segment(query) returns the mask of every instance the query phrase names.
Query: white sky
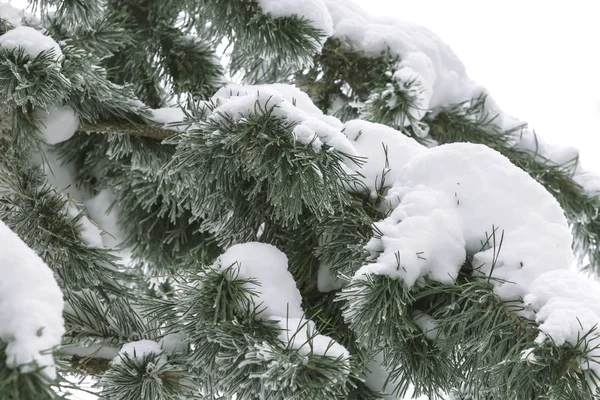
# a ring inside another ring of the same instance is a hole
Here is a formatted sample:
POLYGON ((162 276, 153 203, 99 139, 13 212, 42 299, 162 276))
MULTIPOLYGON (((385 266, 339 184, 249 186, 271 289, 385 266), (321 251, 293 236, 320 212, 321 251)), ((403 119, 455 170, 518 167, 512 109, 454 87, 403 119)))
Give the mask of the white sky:
POLYGON ((435 32, 451 47, 464 63, 471 78, 484 85, 504 110, 530 124, 546 142, 579 147, 583 164, 588 169, 600 172, 600 24, 598 20, 600 0, 503 0, 499 1, 479 0, 352 0, 372 14, 392 16, 424 26, 435 32))

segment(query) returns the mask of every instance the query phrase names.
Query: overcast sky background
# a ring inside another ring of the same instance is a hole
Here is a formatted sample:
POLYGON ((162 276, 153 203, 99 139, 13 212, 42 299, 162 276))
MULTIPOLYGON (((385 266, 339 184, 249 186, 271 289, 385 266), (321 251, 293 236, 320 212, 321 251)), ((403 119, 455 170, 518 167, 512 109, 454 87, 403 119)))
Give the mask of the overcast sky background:
POLYGON ((494 98, 504 110, 524 121, 529 122, 539 136, 549 143, 574 146, 580 149, 581 159, 585 168, 600 173, 600 24, 598 20, 600 1, 594 0, 500 0, 353 0, 371 14, 397 17, 429 28, 451 47, 463 62, 471 78, 487 87, 494 98))

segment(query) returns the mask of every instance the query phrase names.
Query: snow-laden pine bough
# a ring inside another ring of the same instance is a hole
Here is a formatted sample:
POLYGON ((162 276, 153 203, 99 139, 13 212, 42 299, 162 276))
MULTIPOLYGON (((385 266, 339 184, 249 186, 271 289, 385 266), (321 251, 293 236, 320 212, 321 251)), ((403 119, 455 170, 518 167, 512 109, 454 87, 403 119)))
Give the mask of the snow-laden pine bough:
MULTIPOLYGON (((0 393, 52 397, 45 387, 21 385, 33 372, 40 383, 55 376, 51 352, 63 332, 61 286, 65 298, 63 347, 56 357, 68 358, 79 371, 103 375, 96 385, 106 398, 174 398, 198 395, 246 398, 375 399, 383 392, 388 399, 402 398, 408 391, 434 396, 453 391, 477 398, 593 398, 597 392, 599 284, 571 270, 571 237, 563 209, 574 228, 578 253, 597 265, 597 177, 584 173, 572 152, 542 144, 531 131, 500 111, 483 88, 471 81, 453 52, 428 30, 390 18, 371 18, 345 0, 272 1, 205 0, 200 5, 214 39, 233 42, 230 70, 253 82, 294 81, 304 92, 289 84, 224 85, 212 53, 188 36, 178 38, 179 54, 196 51, 198 69, 177 60, 178 73, 204 74, 211 79, 189 75, 187 82, 170 81, 176 94, 193 93, 185 109, 162 107, 145 85, 117 86, 101 66, 106 47, 78 45, 68 29, 74 15, 98 10, 60 8, 54 19, 68 39, 58 43, 40 30, 25 26, 8 5, 0 5, 0 60, 1 91, 11 123, 11 144, 1 135, 0 145, 9 150, 0 162, 0 218, 38 254, 57 276, 7 228, 0 231, 6 238, 0 286, 0 340, 5 346, 0 365, 0 393), (33 322, 35 310, 13 311, 46 295, 52 297, 52 309, 33 322), (33 291, 26 285, 28 268, 35 266, 46 290, 33 291), (145 280, 130 276, 133 269, 153 285, 147 297, 145 280), (81 206, 105 232, 101 232, 79 211, 81 206)), ((122 48, 133 60, 136 46, 125 43, 122 48)))

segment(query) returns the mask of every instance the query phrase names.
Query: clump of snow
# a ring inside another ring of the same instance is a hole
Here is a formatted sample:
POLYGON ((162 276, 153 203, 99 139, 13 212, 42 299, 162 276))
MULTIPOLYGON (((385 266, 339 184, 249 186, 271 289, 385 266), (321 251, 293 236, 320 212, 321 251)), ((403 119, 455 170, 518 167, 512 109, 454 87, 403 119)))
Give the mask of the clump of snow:
POLYGON ((437 321, 428 314, 418 311, 413 314, 413 320, 415 324, 424 334, 427 339, 433 341, 437 340, 440 333, 437 321))
POLYGON ((215 261, 215 267, 221 271, 233 266, 235 274, 239 280, 253 279, 260 283, 260 287, 250 284, 245 285, 250 289, 258 291, 255 303, 263 311, 257 316, 262 319, 267 319, 277 316, 288 316, 292 318, 300 318, 303 314, 301 306, 302 298, 288 269, 288 260, 286 255, 273 246, 262 243, 245 243, 232 246, 215 261))
POLYGON ((278 321, 279 335, 280 339, 290 347, 298 350, 300 354, 308 355, 313 354, 326 355, 335 358, 339 358, 345 360, 349 360, 349 354, 345 347, 337 343, 327 335, 318 335, 314 322, 303 318, 289 318, 278 321))
MULTIPOLYGON (((546 273, 535 279, 531 285, 529 293, 524 300, 536 313, 536 320, 539 324, 540 333, 535 341, 541 343, 549 338, 559 346, 566 344, 573 346, 580 346, 582 350, 584 346, 579 342, 585 334, 600 323, 600 283, 591 280, 585 276, 570 270, 554 270, 546 273)), ((600 337, 597 331, 587 339, 587 349, 591 349, 587 362, 581 365, 581 369, 593 369, 596 373, 600 373, 600 349, 596 346, 600 345, 600 337)))
POLYGON ((172 333, 168 334, 159 340, 159 344, 163 350, 169 354, 184 353, 188 351, 189 343, 185 340, 185 336, 180 333, 172 333))
MULTIPOLYGON (((6 363, 9 368, 16 368, 32 362, 37 362, 38 366, 43 367, 42 372, 51 379, 56 378, 56 371, 50 350, 60 344, 61 338, 65 331, 62 315, 63 309, 63 296, 51 270, 34 251, 29 248, 24 242, 1 221, 0 222, 0 283, 0 340, 6 343, 6 363)), ((23 372, 29 371, 22 367, 23 372)))
POLYGON ((323 35, 322 44, 333 32, 332 20, 327 8, 322 0, 305 0, 301 1, 293 0, 256 0, 264 13, 269 14, 276 18, 287 17, 294 15, 309 21, 314 28, 322 31, 323 35))
POLYGON ((385 125, 372 123, 361 120, 354 120, 346 123, 344 132, 360 156, 364 158, 359 166, 351 167, 360 174, 359 179, 373 198, 378 190, 394 183, 398 178, 404 165, 418 154, 427 150, 416 141, 385 125))
POLYGON ((355 154, 354 148, 342 132, 343 124, 336 118, 325 115, 313 104, 308 95, 294 86, 283 84, 272 84, 259 86, 242 86, 230 85, 221 89, 214 95, 212 100, 217 106, 209 117, 214 120, 218 120, 227 115, 235 120, 240 121, 255 113, 258 108, 265 110, 273 108, 273 115, 296 125, 292 135, 298 143, 309 144, 317 151, 321 149, 323 145, 327 145, 343 153, 351 155, 355 154))
POLYGON ((4 1, 0 1, 0 18, 1 18, 9 22, 13 27, 17 27, 21 25, 24 18, 25 14, 24 10, 13 7, 10 3, 4 1))
POLYGON ((123 364, 126 357, 138 362, 142 362, 145 357, 152 355, 160 356, 156 362, 156 367, 159 367, 167 363, 167 359, 159 343, 151 340, 141 340, 138 341, 127 343, 123 346, 112 362, 115 364, 123 364))
POLYGON ((61 353, 72 355, 76 355, 80 357, 85 357, 106 359, 110 360, 114 358, 118 353, 119 349, 114 347, 101 344, 92 344, 87 346, 69 345, 65 346, 61 348, 61 353))
POLYGON ((461 217, 456 208, 456 203, 442 191, 421 186, 401 191, 395 187, 393 194, 399 202, 389 217, 375 224, 381 235, 371 239, 366 248, 377 258, 376 262, 367 264, 358 270, 354 278, 373 274, 387 276, 394 279, 400 279, 408 287, 412 287, 417 281, 426 276, 442 283, 450 284, 454 282, 466 257, 465 242, 461 217))
POLYGON ((24 26, 17 26, 17 27, 0 36, 0 47, 1 47, 11 50, 21 47, 32 59, 36 57, 44 51, 53 50, 54 60, 59 61, 63 59, 63 54, 59 45, 50 37, 33 28, 24 26))
POLYGON ((319 265, 317 284, 318 291, 323 292, 323 293, 341 289, 348 281, 341 279, 331 270, 331 266, 324 264, 319 265))
POLYGON ((296 349, 302 354, 310 353, 329 356, 335 358, 341 357, 347 363, 350 355, 345 348, 334 341, 328 336, 317 334, 313 322, 305 319, 301 305, 302 299, 299 291, 291 274, 288 270, 288 260, 285 254, 272 245, 255 242, 251 242, 233 246, 217 259, 213 267, 218 270, 223 271, 230 267, 236 268, 234 276, 238 279, 254 279, 260 286, 253 285, 249 287, 257 292, 257 303, 263 311, 256 317, 276 321, 280 329, 280 338, 284 344, 296 349))
POLYGON ((79 119, 74 110, 70 106, 65 106, 60 108, 56 108, 48 111, 39 109, 35 111, 35 118, 38 120, 36 126, 45 142, 51 145, 63 142, 71 138, 75 133, 79 125, 79 119))
POLYGON ((510 281, 497 284, 495 291, 504 299, 516 299, 526 294, 532 281, 541 274, 550 270, 568 268, 572 260, 570 231, 563 212, 556 200, 537 182, 499 153, 483 145, 457 143, 432 148, 416 156, 404 166, 397 182, 389 189, 386 198, 391 215, 377 224, 384 235, 371 241, 368 248, 376 255, 381 252, 374 267, 367 265, 362 272, 369 271, 396 277, 412 277, 406 282, 409 286, 425 275, 446 283, 465 260, 458 252, 458 232, 468 254, 474 254, 474 265, 486 274, 491 271, 495 255, 494 277, 510 281), (405 228, 415 216, 424 215, 434 215, 440 222, 415 222, 405 228), (430 260, 443 258, 445 251, 448 255, 445 261, 435 263, 437 270, 422 269, 410 270, 427 264, 430 260), (495 250, 491 238, 493 228, 497 229, 495 250), (406 267, 407 273, 398 264, 393 256, 399 250, 400 265, 406 267), (498 253, 502 232, 504 237, 501 249, 498 253), (400 236, 410 231, 410 237, 400 236), (424 236, 418 240, 414 236, 424 236))
POLYGON ((412 87, 411 93, 417 98, 417 105, 408 112, 419 121, 432 109, 471 99, 478 86, 469 79, 462 63, 449 47, 428 29, 395 18, 370 16, 349 0, 324 0, 333 21, 333 36, 357 50, 364 51, 367 56, 377 57, 389 51, 392 56, 397 56, 401 59, 391 77, 400 91, 412 87))
POLYGON ((186 127, 183 122, 186 117, 185 112, 179 107, 166 107, 162 108, 156 109, 151 109, 150 111, 152 115, 151 118, 154 122, 165 125, 164 128, 172 130, 176 132, 183 132, 186 127))

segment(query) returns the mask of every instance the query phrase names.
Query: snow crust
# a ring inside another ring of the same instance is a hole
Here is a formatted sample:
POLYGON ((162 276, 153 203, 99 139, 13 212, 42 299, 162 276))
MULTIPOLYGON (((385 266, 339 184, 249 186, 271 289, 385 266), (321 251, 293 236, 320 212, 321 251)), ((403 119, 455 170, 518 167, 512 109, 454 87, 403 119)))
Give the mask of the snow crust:
POLYGON ((322 44, 333 32, 332 20, 327 8, 322 0, 256 0, 265 14, 269 14, 276 18, 287 17, 295 15, 310 21, 313 27, 322 31, 323 35, 322 44))
POLYGON ((45 35, 39 31, 33 28, 24 26, 17 26, 17 27, 0 36, 0 47, 1 47, 11 50, 21 46, 24 50, 32 59, 36 57, 42 52, 48 50, 54 50, 54 60, 58 61, 62 60, 63 54, 58 43, 54 41, 51 37, 45 35))
MULTIPOLYGON (((61 338, 65 331, 62 315, 63 307, 63 296, 51 270, 36 253, 32 250, 0 220, 0 292, 0 340, 6 343, 6 363, 9 368, 16 368, 32 362, 37 362, 38 366, 43 367, 42 372, 51 380, 57 376, 52 355, 49 351, 60 344, 61 338)), ((31 370, 25 366, 20 368, 25 372, 31 370)))
POLYGON ((275 321, 279 328, 279 336, 283 343, 305 355, 314 354, 324 355, 335 358, 340 358, 348 362, 349 354, 345 348, 327 336, 318 334, 313 322, 305 318, 301 305, 302 299, 299 291, 291 274, 288 270, 288 260, 286 255, 272 245, 255 242, 234 245, 230 248, 217 259, 213 267, 221 271, 233 266, 238 270, 237 279, 253 279, 258 282, 259 286, 253 285, 248 287, 258 292, 257 303, 263 311, 256 317, 261 319, 275 321))
POLYGON ((46 111, 39 109, 35 111, 35 116, 38 120, 36 126, 45 142, 51 145, 63 142, 71 138, 75 133, 79 125, 79 120, 73 108, 67 106, 46 111))
POLYGON ((246 118, 258 109, 267 110, 273 107, 273 115, 295 124, 293 135, 296 141, 303 144, 310 145, 317 151, 321 150, 323 145, 327 145, 343 153, 351 155, 355 154, 354 148, 342 132, 343 125, 338 119, 324 114, 313 104, 308 95, 292 85, 280 84, 271 84, 269 85, 244 86, 230 85, 220 89, 212 98, 217 107, 210 115, 211 119, 218 120, 227 116, 239 121, 246 118))

